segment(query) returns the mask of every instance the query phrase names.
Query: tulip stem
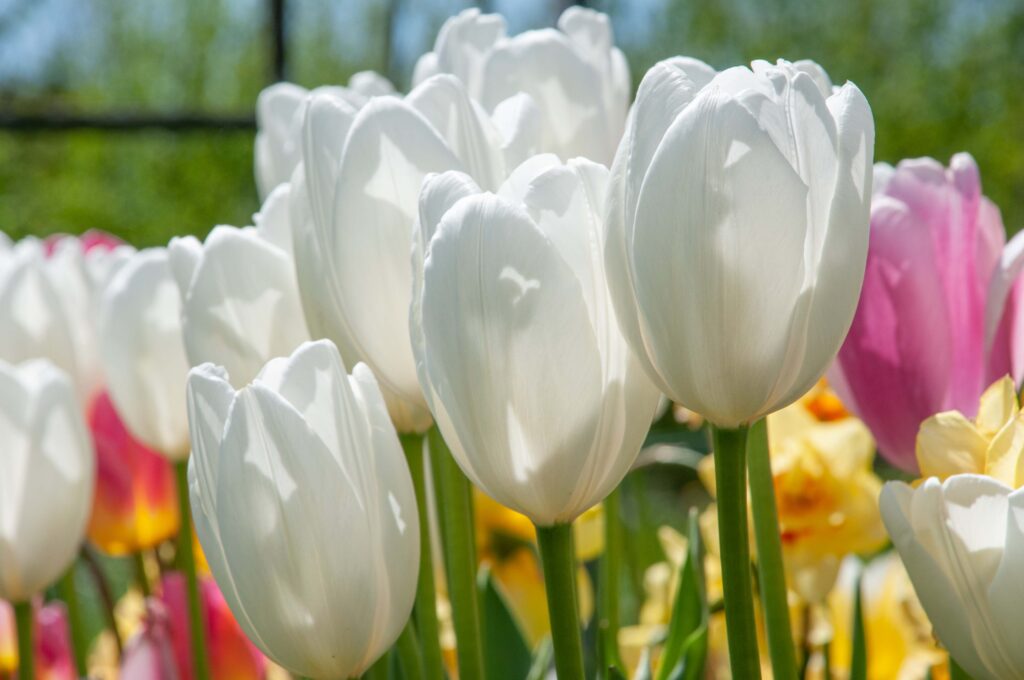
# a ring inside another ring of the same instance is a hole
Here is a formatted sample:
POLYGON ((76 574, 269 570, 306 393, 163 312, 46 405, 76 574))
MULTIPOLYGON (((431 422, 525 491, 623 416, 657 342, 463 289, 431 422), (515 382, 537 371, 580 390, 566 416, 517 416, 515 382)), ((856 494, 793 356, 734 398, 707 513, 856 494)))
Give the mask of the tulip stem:
POLYGON ((780 680, 797 678, 796 650, 792 638, 784 566, 773 479, 769 456, 766 419, 761 419, 750 427, 747 448, 751 506, 757 551, 759 583, 773 677, 780 680))
POLYGON ((34 648, 34 614, 32 601, 18 602, 13 605, 16 623, 19 678, 30 679, 35 679, 34 648))
POLYGON ((133 559, 136 575, 137 583, 144 598, 149 598, 151 595, 151 589, 145 563, 145 556, 142 551, 138 551, 133 554, 133 559))
POLYGON ((181 522, 179 531, 177 556, 179 569, 184 573, 186 579, 190 634, 194 676, 198 680, 210 680, 208 661, 197 575, 192 533, 192 522, 187 473, 188 460, 175 463, 175 469, 181 522))
POLYGON ((734 429, 722 428, 712 425, 717 496, 717 506, 723 587, 729 654, 732 677, 756 680, 761 677, 751 582, 751 564, 748 531, 746 473, 746 447, 748 430, 746 426, 734 429))
POLYGON ((601 666, 599 676, 605 678, 609 668, 613 667, 621 671, 625 671, 621 658, 618 642, 618 634, 620 621, 619 588, 621 576, 623 544, 622 527, 620 514, 621 502, 620 490, 617 486, 604 500, 604 521, 605 549, 600 562, 600 581, 599 585, 600 605, 599 630, 601 649, 601 666))
POLYGON ((60 594, 66 605, 72 644, 72 652, 78 677, 85 677, 87 672, 86 663, 86 648, 87 644, 85 631, 82 625, 80 606, 75 579, 77 560, 70 567, 63 577, 60 583, 60 594))
POLYGON ((472 487, 452 456, 436 425, 428 434, 432 461, 438 473, 439 509, 442 518, 446 565, 456 642, 459 677, 483 680, 485 676, 480 613, 476 576, 475 533, 473 511, 472 487))
POLYGON ((427 680, 444 680, 444 670, 437 615, 435 581, 431 533, 432 529, 429 514, 426 477, 424 463, 424 436, 416 434, 401 435, 401 442, 406 456, 415 490, 420 529, 420 550, 419 573, 414 613, 416 628, 421 641, 426 676, 427 680))
POLYGON ((404 680, 425 680, 424 661, 419 642, 417 638, 414 622, 410 619, 396 642, 396 648, 404 680))
POLYGON ((585 677, 575 575, 576 563, 571 524, 557 524, 547 527, 536 527, 544 575, 557 677, 561 680, 581 680, 585 677))

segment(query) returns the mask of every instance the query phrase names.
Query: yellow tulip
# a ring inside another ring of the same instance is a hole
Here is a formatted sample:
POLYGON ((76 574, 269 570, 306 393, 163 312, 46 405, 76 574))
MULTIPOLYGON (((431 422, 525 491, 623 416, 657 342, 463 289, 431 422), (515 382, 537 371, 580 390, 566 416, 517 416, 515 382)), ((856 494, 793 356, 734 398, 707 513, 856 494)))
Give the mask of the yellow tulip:
POLYGON ((935 477, 943 479, 956 474, 972 473, 990 476, 1014 488, 1024 486, 1024 416, 1021 412, 1013 380, 1006 376, 990 386, 981 396, 977 417, 972 421, 957 411, 942 412, 931 417, 922 423, 916 441, 916 455, 922 478, 935 477))

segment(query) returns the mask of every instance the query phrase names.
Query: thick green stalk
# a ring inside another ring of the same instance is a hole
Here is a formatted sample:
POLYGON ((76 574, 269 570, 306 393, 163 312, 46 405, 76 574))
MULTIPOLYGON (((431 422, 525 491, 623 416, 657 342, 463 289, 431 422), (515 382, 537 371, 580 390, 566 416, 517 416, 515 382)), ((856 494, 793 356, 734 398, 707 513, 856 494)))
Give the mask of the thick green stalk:
POLYGON ((443 525, 445 556, 450 598, 457 645, 456 649, 460 678, 485 680, 480 611, 476 578, 476 556, 472 493, 471 485, 454 460, 435 425, 428 434, 431 456, 438 458, 435 468, 440 473, 437 487, 439 500, 438 505, 443 525))
POLYGON ((536 526, 538 541, 542 562, 557 676, 561 680, 581 680, 585 678, 576 581, 576 563, 571 524, 557 524, 549 527, 536 526))
POLYGON ((395 645, 404 680, 424 680, 425 674, 423 658, 413 621, 410 619, 402 632, 395 645))
POLYGON ((175 462, 176 478, 181 521, 179 534, 177 559, 179 567, 186 579, 190 634, 194 676, 198 680, 210 680, 210 676, 204 628, 193 544, 191 511, 188 487, 187 470, 188 461, 175 462))
POLYGON ((756 680, 761 677, 750 573, 751 564, 748 533, 746 474, 746 443, 748 431, 746 427, 731 429, 712 426, 714 447, 720 551, 729 654, 732 677, 747 680, 756 680))
POLYGON ((78 677, 84 677, 87 672, 86 663, 87 641, 86 634, 82 624, 80 607, 75 578, 77 561, 72 563, 60 582, 60 595, 66 605, 74 660, 78 677))
POLYGON ((431 527, 429 515, 426 479, 424 464, 424 439, 423 435, 412 434, 400 436, 415 488, 420 528, 420 551, 419 576, 414 613, 416 628, 419 635, 423 652, 426 676, 427 680, 441 680, 445 677, 437 616, 435 578, 433 566, 431 527))
POLYGON ((145 560, 145 555, 140 551, 133 554, 133 559, 135 570, 137 583, 141 591, 143 596, 147 598, 151 596, 151 589, 148 576, 146 571, 145 560))
POLYGON ((34 612, 32 602, 14 603, 14 609, 16 624, 19 678, 28 679, 35 679, 34 648, 34 612))
POLYGON ((608 668, 613 666, 621 671, 625 671, 621 658, 618 642, 620 618, 619 588, 621 577, 623 546, 621 515, 621 490, 617 488, 604 500, 604 529, 605 545, 600 564, 599 600, 599 633, 601 637, 602 665, 599 675, 605 678, 608 668))
POLYGON ((750 427, 747 445, 750 496, 758 560, 759 584, 773 677, 779 680, 795 680, 798 674, 795 648, 792 638, 783 559, 778 518, 768 444, 766 419, 761 419, 750 427))

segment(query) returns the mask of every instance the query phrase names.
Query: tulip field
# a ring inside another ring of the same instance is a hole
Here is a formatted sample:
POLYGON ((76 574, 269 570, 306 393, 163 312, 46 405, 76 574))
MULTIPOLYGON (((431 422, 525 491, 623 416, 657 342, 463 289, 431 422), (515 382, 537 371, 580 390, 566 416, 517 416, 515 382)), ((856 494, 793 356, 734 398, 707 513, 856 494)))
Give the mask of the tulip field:
POLYGON ((987 193, 970 147, 944 156, 877 160, 876 139, 886 134, 865 91, 823 59, 775 58, 715 66, 692 56, 663 54, 636 80, 606 13, 572 4, 548 27, 513 33, 503 15, 467 8, 447 18, 415 61, 407 89, 377 71, 359 71, 343 84, 274 82, 255 97, 255 136, 247 137, 260 207, 247 227, 219 225, 148 248, 95 227, 0 240, 0 680, 592 680, 1011 680, 1024 677, 1024 454, 1024 242, 987 193))

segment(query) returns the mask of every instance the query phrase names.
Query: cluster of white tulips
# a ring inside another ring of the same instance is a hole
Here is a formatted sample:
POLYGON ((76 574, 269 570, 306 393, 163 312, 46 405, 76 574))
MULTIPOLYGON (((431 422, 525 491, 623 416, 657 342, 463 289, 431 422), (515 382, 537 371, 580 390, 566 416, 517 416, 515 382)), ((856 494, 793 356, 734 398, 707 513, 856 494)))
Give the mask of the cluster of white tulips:
MULTIPOLYGON (((412 90, 403 96, 377 74, 356 74, 347 87, 271 86, 257 101, 256 178, 263 204, 250 227, 215 226, 205 240, 174 238, 166 248, 87 250, 77 241, 0 243, 0 358, 0 533, 0 597, 25 604, 60 576, 77 553, 89 512, 94 464, 79 404, 102 382, 132 435, 176 464, 185 507, 182 552, 192 562, 189 513, 210 569, 241 629, 264 654, 294 674, 315 679, 359 678, 394 647, 406 679, 442 680, 436 584, 443 583, 452 606, 459 678, 485 677, 473 549, 472 486, 535 523, 545 576, 557 677, 584 678, 571 523, 614 491, 636 460, 662 394, 707 418, 713 433, 720 550, 732 678, 757 678, 761 672, 748 531, 748 469, 761 605, 774 677, 796 678, 772 480, 758 422, 810 391, 832 364, 854 319, 866 270, 875 129, 867 100, 853 83, 836 86, 815 62, 756 62, 719 71, 693 58, 671 57, 647 71, 632 102, 628 67, 604 14, 572 7, 550 28, 508 37, 502 17, 468 10, 449 20, 416 66, 412 90)), ((946 622, 964 603, 983 623, 1019 607, 1024 582, 1001 562, 1003 534, 1020 521, 1017 496, 984 488, 1004 518, 997 531, 952 539, 946 527, 983 508, 950 500, 958 492, 929 483, 917 490, 889 489, 882 505, 899 550, 926 558, 906 558, 926 607, 946 622), (941 566, 950 550, 1013 585, 1013 598, 984 603, 986 584, 954 589, 941 566)), ((994 660, 958 626, 944 622, 935 631, 961 663, 988 677, 1021 677, 1024 665, 1009 641, 994 660)), ((197 677, 206 678, 202 633, 192 636, 197 677)), ((195 565, 188 584, 197 626, 195 565)))

